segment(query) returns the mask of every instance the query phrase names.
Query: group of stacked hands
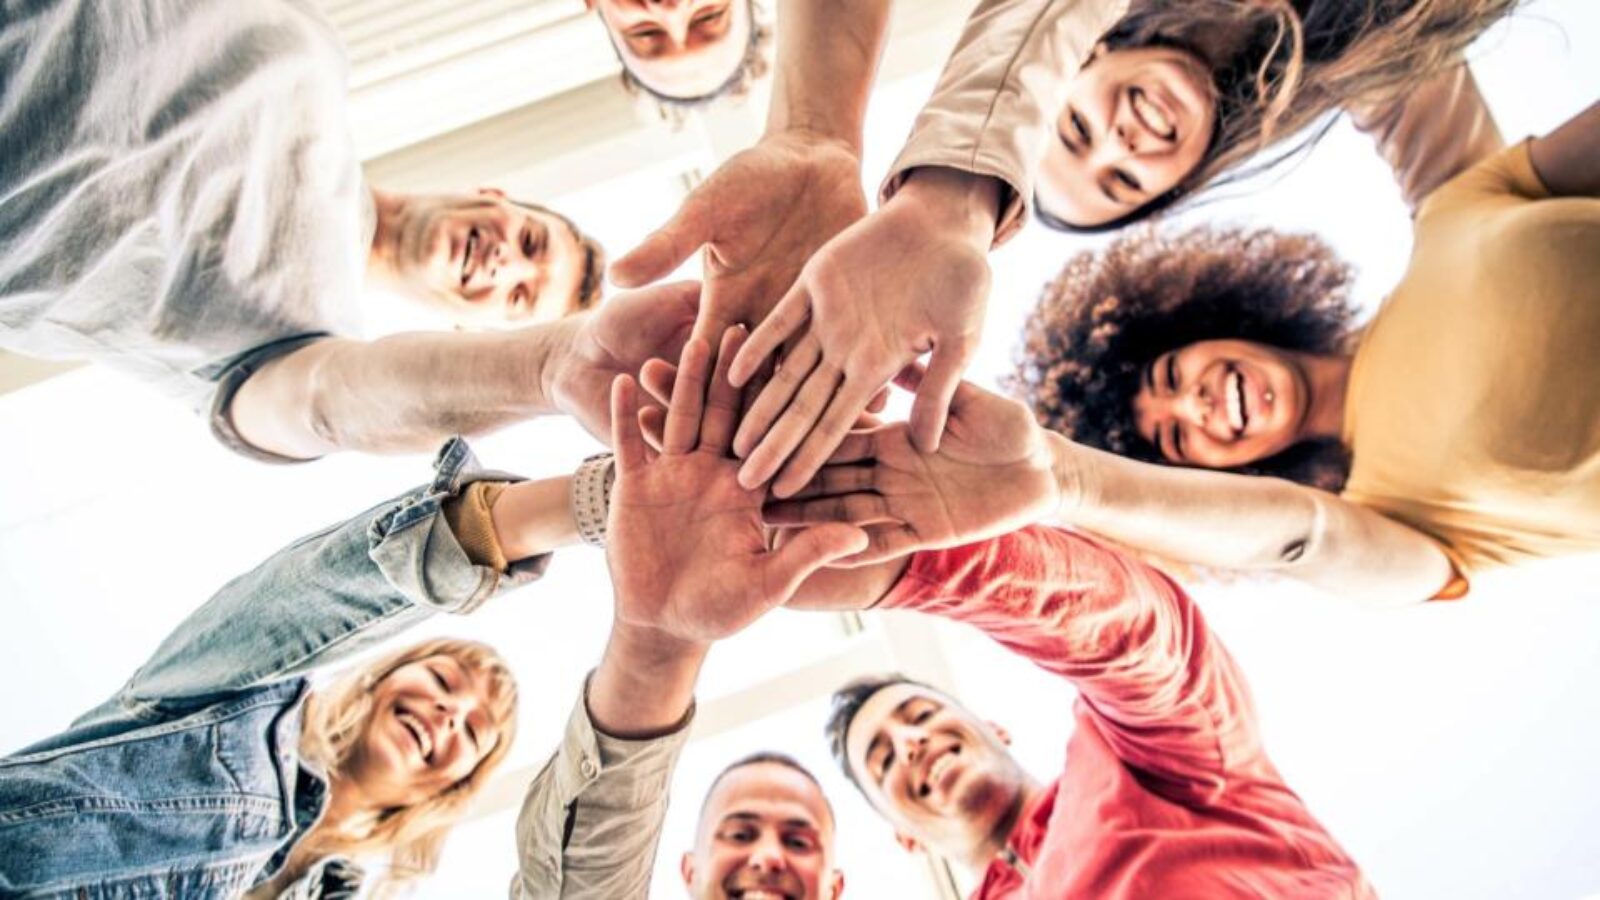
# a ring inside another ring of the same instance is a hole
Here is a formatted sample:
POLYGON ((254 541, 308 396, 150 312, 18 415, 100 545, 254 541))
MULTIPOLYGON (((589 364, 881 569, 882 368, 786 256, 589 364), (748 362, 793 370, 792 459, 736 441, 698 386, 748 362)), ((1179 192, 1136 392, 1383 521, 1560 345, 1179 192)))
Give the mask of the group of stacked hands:
MULTIPOLYGON (((444 638, 396 650, 326 683, 309 676, 438 612, 467 613, 542 572, 552 550, 579 541, 605 545, 616 605, 609 640, 519 818, 513 896, 643 897, 706 651, 773 609, 912 609, 969 623, 1079 689, 1066 767, 1048 784, 1023 773, 999 732, 942 690, 891 674, 841 687, 826 732, 841 768, 909 846, 925 846, 980 873, 979 897, 1370 896, 1371 886, 1266 759, 1243 677, 1175 580, 1085 531, 1173 558, 1222 567, 1274 570, 1382 601, 1458 596, 1485 565, 1596 548, 1595 423, 1543 415, 1598 379, 1540 368, 1496 394, 1461 373, 1460 359, 1571 346, 1583 358, 1600 323, 1584 292, 1600 273, 1596 107, 1547 136, 1506 150, 1458 54, 1511 0, 1238 3, 1233 0, 983 0, 869 214, 859 186, 862 118, 887 29, 888 2, 782 1, 769 129, 692 193, 674 219, 609 268, 612 281, 637 289, 584 312, 599 294, 601 252, 563 217, 486 190, 471 198, 402 196, 364 187, 342 123, 341 52, 318 17, 296 4, 141 0, 142 17, 56 0, 0 22, 7 105, 0 113, 0 340, 17 350, 92 358, 132 371, 207 410, 219 439, 253 458, 300 461, 342 449, 407 452, 444 443, 432 482, 284 549, 203 604, 114 697, 61 732, 0 761, 0 891, 9 896, 333 897, 393 888, 432 870, 447 831, 510 748, 517 693, 505 661, 484 645, 444 638), (1412 270, 1352 351, 1341 269, 1313 240, 1241 233, 1143 234, 1071 263, 1030 324, 1024 405, 960 380, 981 332, 990 251, 1029 218, 1078 232, 1123 226, 1160 209, 1339 106, 1376 136, 1417 216, 1412 270), (564 477, 530 480, 479 469, 460 437, 550 411, 570 414, 613 449, 564 477), (470 320, 547 321, 516 331, 354 338, 347 302, 368 274, 470 320), (890 382, 916 394, 908 422, 875 418, 890 382), (649 286, 702 249, 706 282, 649 286), (1444 384, 1447 398, 1419 417, 1416 399, 1444 384), (1314 487, 1254 475, 1295 470, 1314 487), (1439 303, 1463 324, 1441 333, 1439 303)), ((695 897, 838 897, 833 811, 811 774, 782 753, 758 753, 727 768, 711 788, 682 877, 695 897)), ((597 4, 635 84, 668 101, 675 70, 649 64, 703 45, 741 72, 750 61, 721 42, 764 35, 750 4, 597 4)))

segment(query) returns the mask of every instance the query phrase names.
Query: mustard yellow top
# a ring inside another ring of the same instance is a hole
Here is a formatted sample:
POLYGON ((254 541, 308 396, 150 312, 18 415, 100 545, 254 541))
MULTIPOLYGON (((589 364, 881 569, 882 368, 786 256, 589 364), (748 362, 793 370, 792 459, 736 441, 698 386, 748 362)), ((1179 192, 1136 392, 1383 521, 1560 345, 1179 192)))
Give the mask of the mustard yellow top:
POLYGON ((1445 591, 1462 591, 1473 572, 1537 558, 1600 550, 1600 199, 1551 198, 1532 167, 1526 141, 1490 157, 1436 189, 1419 207, 1409 270, 1364 333, 1355 356, 1348 391, 1343 438, 1352 451, 1353 469, 1343 496, 1416 528, 1440 542, 1462 579, 1445 591))

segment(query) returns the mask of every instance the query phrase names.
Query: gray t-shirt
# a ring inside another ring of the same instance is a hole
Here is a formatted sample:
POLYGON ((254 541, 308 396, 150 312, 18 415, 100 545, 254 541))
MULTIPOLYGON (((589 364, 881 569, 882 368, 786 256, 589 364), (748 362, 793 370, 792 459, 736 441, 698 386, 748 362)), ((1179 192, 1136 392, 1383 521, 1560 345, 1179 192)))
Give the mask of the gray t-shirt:
POLYGON ((370 240, 370 203, 346 122, 346 64, 341 42, 309 0, 0 0, 0 345, 28 355, 92 359, 126 371, 202 410, 228 367, 253 350, 302 335, 359 333, 355 310, 370 240))

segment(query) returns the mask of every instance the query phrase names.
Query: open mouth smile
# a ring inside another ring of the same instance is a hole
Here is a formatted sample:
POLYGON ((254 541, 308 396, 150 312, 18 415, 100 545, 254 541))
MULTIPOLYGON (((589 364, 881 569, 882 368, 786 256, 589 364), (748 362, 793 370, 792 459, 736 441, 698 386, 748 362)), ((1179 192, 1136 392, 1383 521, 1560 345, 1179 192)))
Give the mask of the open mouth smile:
POLYGON ((950 774, 953 767, 958 761, 961 749, 959 744, 953 744, 946 750, 930 757, 919 792, 919 797, 928 798, 936 787, 942 787, 950 774))
POLYGON ((421 756, 426 764, 432 765, 435 742, 431 729, 418 717, 402 709, 396 709, 396 718, 411 734, 421 756))
POLYGON ((480 241, 479 229, 472 226, 463 247, 462 258, 460 272, 460 283, 463 290, 468 284, 472 275, 477 270, 477 252, 480 241))
POLYGON ((1176 127, 1172 117, 1140 87, 1130 87, 1128 93, 1128 100, 1135 117, 1150 134, 1163 141, 1175 142, 1177 138, 1176 127))

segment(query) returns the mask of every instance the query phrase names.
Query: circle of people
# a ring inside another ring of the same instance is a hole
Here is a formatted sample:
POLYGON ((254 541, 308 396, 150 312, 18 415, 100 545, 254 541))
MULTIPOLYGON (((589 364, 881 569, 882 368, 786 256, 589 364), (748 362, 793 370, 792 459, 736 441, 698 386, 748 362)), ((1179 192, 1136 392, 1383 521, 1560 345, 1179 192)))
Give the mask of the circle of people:
MULTIPOLYGON (((0 895, 332 898, 400 889, 433 871, 448 832, 506 755, 515 733, 516 681, 495 649, 452 638, 405 646, 331 677, 312 677, 437 613, 465 615, 542 573, 553 551, 579 541, 604 546, 615 597, 612 631, 553 756, 527 790, 517 826, 513 897, 646 897, 673 770, 694 718, 694 687, 708 649, 773 609, 903 609, 969 623, 1079 690, 1063 771, 1030 775, 1009 754, 1006 735, 943 690, 891 672, 840 686, 824 731, 838 766, 909 847, 927 847, 977 874, 977 897, 1367 897, 1371 885, 1268 760, 1244 679, 1182 587, 1147 559, 1279 574, 1381 607, 1459 598, 1487 568, 1600 548, 1600 382, 1585 364, 1600 336, 1600 105, 1544 135, 1506 146, 1461 55, 1515 0, 981 0, 870 211, 860 188, 863 117, 888 28, 889 0, 781 0, 767 131, 698 186, 673 217, 608 269, 624 292, 599 303, 606 257, 567 217, 489 189, 461 196, 410 196, 366 186, 344 120, 343 49, 309 3, 207 0, 42 1, 1 19, 0 346, 30 355, 96 360, 189 403, 231 450, 272 463, 346 452, 438 452, 431 481, 283 549, 199 605, 115 695, 59 733, 0 760, 0 895), (1340 110, 1373 137, 1413 212, 1410 266, 1371 322, 1357 329, 1348 267, 1316 236, 1206 227, 1175 233, 1134 225, 1295 150, 1340 110), (1070 233, 1128 229, 1105 249, 1073 257, 1038 300, 1008 398, 961 380, 985 320, 990 250, 1030 223, 1070 233), (524 479, 479 468, 463 438, 538 415, 570 415, 613 449, 560 478, 524 479), (368 279, 480 329, 362 339, 349 307, 368 279), (874 413, 890 384, 915 394, 908 420, 883 422, 874 413), (660 283, 694 253, 703 253, 704 282, 660 283)), ((812 773, 781 752, 733 760, 711 787, 681 873, 690 896, 834 900, 833 810, 812 773)), ((591 1, 634 89, 673 109, 745 91, 767 66, 773 36, 750 0, 591 1)))

